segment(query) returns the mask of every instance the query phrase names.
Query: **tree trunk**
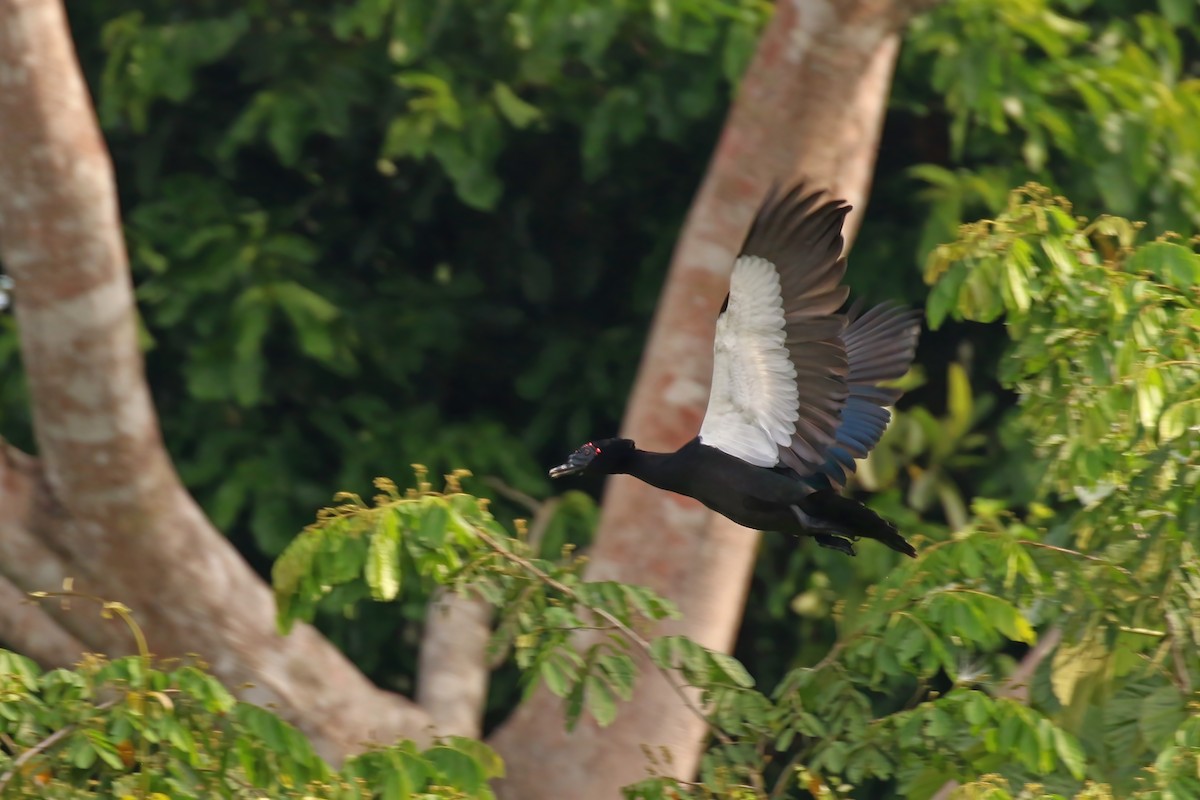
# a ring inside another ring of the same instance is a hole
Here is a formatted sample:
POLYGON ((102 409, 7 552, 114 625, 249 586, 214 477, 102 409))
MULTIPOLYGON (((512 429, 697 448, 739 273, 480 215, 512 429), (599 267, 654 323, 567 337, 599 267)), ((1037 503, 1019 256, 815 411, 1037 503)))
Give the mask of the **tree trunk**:
MULTIPOLYGON (((781 0, 750 65, 674 254, 624 424, 625 435, 649 450, 673 450, 695 436, 707 403, 715 317, 728 287, 729 271, 753 214, 771 181, 803 176, 855 204, 848 228, 856 230, 869 185, 902 27, 922 3, 900 0, 781 0)), ((684 619, 660 627, 658 634, 683 633, 711 648, 728 651, 735 639, 759 535, 714 515, 695 502, 618 475, 608 485, 597 542, 590 555, 589 577, 646 585, 676 601, 684 619)), ((499 786, 505 798, 614 798, 619 788, 648 775, 643 747, 670 754, 660 771, 686 778, 695 774, 706 728, 644 663, 633 701, 620 707, 616 723, 602 730, 585 717, 571 735, 563 731, 561 702, 544 690, 537 692, 495 735, 492 742, 507 763, 508 778, 499 786)))
POLYGON ((440 591, 435 593, 426 612, 426 623, 419 654, 416 700, 429 715, 439 735, 454 735, 475 738, 481 737, 490 671, 486 652, 492 635, 493 607, 484 601, 465 596, 440 591))
MULTIPOLYGON (((309 626, 299 626, 286 638, 276 634, 271 592, 211 524, 184 489, 164 449, 137 342, 135 308, 110 162, 75 55, 60 0, 0 0, 0 259, 15 282, 15 308, 33 405, 39 459, 7 457, 0 463, 0 571, 24 590, 58 589, 63 577, 72 576, 78 589, 123 602, 134 610, 157 655, 201 654, 228 685, 254 684, 242 695, 259 704, 272 704, 306 731, 325 755, 338 758, 368 739, 390 740, 400 735, 422 737, 429 718, 407 700, 377 689, 338 651, 309 626)), ((45 610, 87 647, 109 653, 128 652, 129 636, 117 623, 98 624, 95 612, 76 603, 70 611, 46 603, 45 610)))

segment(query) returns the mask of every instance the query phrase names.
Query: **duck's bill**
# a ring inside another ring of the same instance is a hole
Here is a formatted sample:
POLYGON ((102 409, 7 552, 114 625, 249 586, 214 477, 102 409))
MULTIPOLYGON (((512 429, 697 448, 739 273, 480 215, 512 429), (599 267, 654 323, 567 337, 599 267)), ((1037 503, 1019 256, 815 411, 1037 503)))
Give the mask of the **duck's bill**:
POLYGON ((548 474, 552 479, 582 473, 591 464, 597 453, 596 449, 589 443, 570 454, 564 463, 551 469, 548 474))
POLYGON ((554 479, 577 474, 582 471, 586 465, 575 463, 569 461, 550 469, 548 473, 550 478, 554 479))

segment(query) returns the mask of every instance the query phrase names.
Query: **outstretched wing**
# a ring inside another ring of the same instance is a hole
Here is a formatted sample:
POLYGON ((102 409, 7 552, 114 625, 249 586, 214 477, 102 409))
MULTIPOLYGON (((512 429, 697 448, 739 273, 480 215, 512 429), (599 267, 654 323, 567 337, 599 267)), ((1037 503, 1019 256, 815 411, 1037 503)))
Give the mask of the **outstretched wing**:
POLYGON ((826 463, 849 391, 846 381, 848 362, 841 337, 846 325, 846 316, 837 313, 849 291, 841 282, 844 272, 842 225, 850 207, 839 201, 822 201, 821 192, 807 192, 802 184, 781 195, 773 187, 756 216, 732 271, 730 291, 716 325, 712 389, 700 436, 701 442, 757 466, 770 467, 781 462, 808 475, 826 463))
POLYGON ((920 328, 920 312, 885 302, 860 315, 855 307, 848 314, 850 322, 842 337, 849 364, 847 379, 849 393, 835 437, 835 442, 820 470, 835 488, 843 487, 848 473, 855 471, 855 459, 865 457, 878 442, 890 420, 889 407, 898 400, 902 392, 898 389, 879 387, 879 383, 898 379, 907 371, 913 359, 920 328))

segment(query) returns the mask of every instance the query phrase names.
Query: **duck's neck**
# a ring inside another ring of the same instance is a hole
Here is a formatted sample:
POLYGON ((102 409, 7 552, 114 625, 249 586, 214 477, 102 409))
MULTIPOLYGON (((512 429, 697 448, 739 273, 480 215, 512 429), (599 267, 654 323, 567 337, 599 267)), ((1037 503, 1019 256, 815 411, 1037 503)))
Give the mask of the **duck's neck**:
POLYGON ((618 471, 630 475, 658 488, 679 493, 683 487, 680 463, 676 457, 680 451, 673 453, 666 453, 646 451, 634 448, 623 462, 618 471))

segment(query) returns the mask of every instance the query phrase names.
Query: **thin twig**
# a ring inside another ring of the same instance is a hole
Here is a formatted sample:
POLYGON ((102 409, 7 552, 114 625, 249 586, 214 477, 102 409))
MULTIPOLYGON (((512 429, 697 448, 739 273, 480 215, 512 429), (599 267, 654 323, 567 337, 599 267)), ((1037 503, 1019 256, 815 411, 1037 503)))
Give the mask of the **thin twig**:
POLYGON ((1019 539, 1017 543, 1021 544, 1036 547, 1075 556, 1099 563, 1112 568, 1122 573, 1128 577, 1132 577, 1131 571, 1106 559, 1096 556, 1091 555, 1072 549, 1031 540, 1019 539))
POLYGON ((72 724, 60 729, 26 750, 14 760, 10 769, 0 776, 0 796, 4 790, 15 775, 31 758, 53 746, 75 730, 76 725, 72 724))
POLYGON ((537 514, 543 505, 543 501, 538 500, 532 496, 510 485, 498 477, 489 475, 482 478, 483 483, 496 491, 507 499, 524 507, 532 514, 537 514))
MULTIPOLYGON (((4 790, 18 772, 29 760, 52 747, 75 730, 78 726, 73 723, 67 725, 51 734, 16 757, 9 768, 0 778, 0 796, 3 796, 4 790)), ((107 701, 96 706, 96 710, 103 710, 115 705, 116 701, 107 701)))
POLYGON ((791 774, 804 757, 806 757, 810 748, 806 745, 798 749, 791 757, 785 765, 770 793, 767 800, 778 800, 784 796, 791 782, 791 774))
POLYGON ((844 638, 839 638, 830 648, 826 655, 816 664, 810 669, 814 672, 820 671, 832 664, 833 662, 845 647, 860 635, 863 634, 861 630, 853 632, 844 638))
POLYGON ((553 497, 541 501, 511 486, 496 476, 485 476, 483 482, 509 500, 525 507, 533 515, 529 523, 527 541, 532 552, 538 552, 547 527, 561 502, 561 497, 553 497))
POLYGON ((1063 632, 1060 626, 1054 625, 1039 636, 1037 642, 1022 658, 1018 665, 1001 684, 996 691, 997 696, 1015 699, 1025 704, 1029 702, 1029 687, 1038 668, 1058 646, 1062 639, 1063 632))
POLYGON ((472 526, 477 536, 495 552, 533 575, 547 585, 578 603, 585 605, 594 613, 603 619, 651 657, 651 663, 669 684, 680 698, 684 705, 710 727, 722 744, 733 744, 733 739, 717 725, 688 697, 684 688, 676 681, 673 672, 654 663, 652 649, 650 642, 607 610, 587 605, 573 589, 554 578, 527 559, 502 547, 499 542, 482 529, 472 526))
MULTIPOLYGON (((1170 676, 1182 694, 1189 695, 1193 692, 1193 687, 1185 657, 1181 645, 1185 633, 1175 610, 1168 605, 1164 612, 1164 617, 1169 634, 1168 645, 1176 671, 1170 676)), ((1176 581, 1176 572, 1171 570, 1163 591, 1163 597, 1169 597, 1176 581)))

